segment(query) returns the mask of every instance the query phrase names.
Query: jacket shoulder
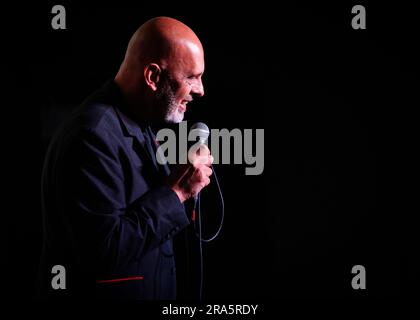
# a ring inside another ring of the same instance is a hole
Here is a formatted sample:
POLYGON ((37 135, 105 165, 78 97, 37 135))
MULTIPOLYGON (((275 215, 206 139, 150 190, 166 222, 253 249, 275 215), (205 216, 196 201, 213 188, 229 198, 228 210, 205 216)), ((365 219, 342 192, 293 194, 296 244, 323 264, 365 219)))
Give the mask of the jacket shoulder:
POLYGON ((119 127, 120 127, 118 117, 114 108, 112 105, 104 103, 92 102, 94 103, 82 104, 81 106, 76 112, 72 118, 71 122, 71 126, 78 127, 78 128, 96 132, 100 132, 104 130, 114 130, 119 127))

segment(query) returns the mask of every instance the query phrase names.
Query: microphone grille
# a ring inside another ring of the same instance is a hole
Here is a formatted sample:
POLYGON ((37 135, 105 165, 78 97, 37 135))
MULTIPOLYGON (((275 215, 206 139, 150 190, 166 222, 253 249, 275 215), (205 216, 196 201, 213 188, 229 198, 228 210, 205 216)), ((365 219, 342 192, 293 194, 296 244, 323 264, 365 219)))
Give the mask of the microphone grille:
POLYGON ((201 122, 196 122, 198 123, 193 124, 191 128, 191 130, 196 130, 200 132, 199 136, 204 136, 208 137, 210 133, 210 131, 207 125, 201 122))

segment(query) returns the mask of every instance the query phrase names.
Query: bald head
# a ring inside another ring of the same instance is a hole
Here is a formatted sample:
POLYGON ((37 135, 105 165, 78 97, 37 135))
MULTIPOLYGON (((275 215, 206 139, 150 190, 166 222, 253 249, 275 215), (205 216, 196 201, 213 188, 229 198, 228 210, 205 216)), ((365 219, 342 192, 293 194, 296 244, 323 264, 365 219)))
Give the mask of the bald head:
POLYGON ((190 28, 178 20, 166 17, 158 17, 150 20, 143 24, 135 33, 132 37, 129 43, 125 58, 125 63, 136 62, 143 64, 154 62, 164 62, 168 63, 170 59, 176 57, 179 50, 182 50, 184 46, 195 46, 197 50, 203 50, 200 40, 190 28))
POLYGON ((152 109, 162 109, 162 106, 157 106, 156 98, 160 99, 164 90, 171 90, 171 105, 167 107, 174 109, 178 114, 177 119, 166 119, 167 122, 178 122, 186 109, 186 104, 193 99, 193 96, 202 96, 204 92, 201 77, 204 71, 204 54, 202 44, 196 35, 188 26, 177 20, 167 17, 157 17, 146 22, 134 33, 128 45, 124 60, 121 65, 115 80, 128 100, 133 104, 146 109, 143 115, 150 118, 152 112, 155 119, 158 115, 152 109))

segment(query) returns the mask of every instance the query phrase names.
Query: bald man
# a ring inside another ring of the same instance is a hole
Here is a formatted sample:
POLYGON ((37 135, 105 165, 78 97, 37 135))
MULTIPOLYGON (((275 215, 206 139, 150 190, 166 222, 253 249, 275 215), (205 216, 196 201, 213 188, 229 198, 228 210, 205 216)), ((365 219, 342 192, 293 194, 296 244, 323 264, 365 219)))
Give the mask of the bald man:
POLYGON ((125 57, 115 78, 86 100, 53 138, 46 156, 42 178, 42 197, 44 240, 40 271, 40 289, 45 297, 156 299, 176 299, 176 278, 173 245, 173 237, 190 223, 183 202, 193 197, 210 182, 212 157, 208 153, 205 160, 178 167, 170 173, 168 167, 156 162, 154 135, 150 126, 181 122, 190 101, 204 95, 202 80, 204 69, 204 57, 203 48, 198 38, 190 28, 175 19, 160 16, 148 21, 137 30, 129 42, 125 57), (65 267, 65 280, 51 272, 55 264, 65 267))

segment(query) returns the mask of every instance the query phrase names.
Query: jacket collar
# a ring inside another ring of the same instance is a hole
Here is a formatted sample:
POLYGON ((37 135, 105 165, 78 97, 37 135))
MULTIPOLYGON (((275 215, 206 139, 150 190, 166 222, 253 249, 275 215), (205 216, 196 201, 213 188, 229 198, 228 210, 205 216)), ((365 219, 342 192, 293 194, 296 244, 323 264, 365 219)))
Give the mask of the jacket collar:
POLYGON ((105 84, 104 88, 104 92, 106 92, 106 102, 113 106, 116 113, 122 125, 123 131, 126 136, 139 137, 144 141, 144 138, 142 132, 147 126, 147 124, 141 124, 133 119, 135 118, 130 114, 130 110, 128 105, 124 98, 121 90, 118 86, 114 81, 115 80, 111 80, 105 84))
MULTIPOLYGON (((136 138, 145 151, 145 138, 142 132, 147 129, 148 125, 146 123, 142 124, 134 120, 129 114, 130 114, 128 105, 124 98, 122 93, 120 89, 114 81, 110 80, 105 86, 105 91, 110 93, 109 97, 109 101, 113 107, 121 124, 124 135, 136 138)), ((164 175, 169 175, 170 171, 169 167, 166 163, 165 165, 161 165, 164 175)), ((146 153, 150 161, 154 163, 147 151, 146 153)), ((153 132, 152 133, 152 138, 155 139, 153 132)), ((158 171, 159 171, 159 168, 155 167, 158 171)))

